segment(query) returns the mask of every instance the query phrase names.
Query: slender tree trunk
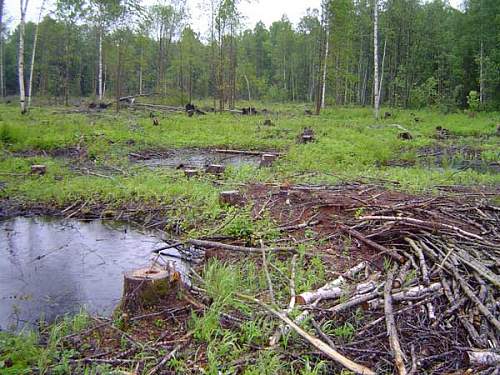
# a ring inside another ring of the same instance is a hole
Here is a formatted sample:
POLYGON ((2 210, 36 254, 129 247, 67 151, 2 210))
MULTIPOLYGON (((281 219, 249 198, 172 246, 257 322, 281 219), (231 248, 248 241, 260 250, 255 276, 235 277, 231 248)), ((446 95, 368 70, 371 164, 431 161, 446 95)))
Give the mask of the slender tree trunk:
POLYGON ((382 91, 384 74, 384 70, 386 51, 386 47, 387 39, 384 40, 384 45, 382 61, 380 79, 378 93, 379 98, 379 102, 383 101, 382 100, 382 91))
POLYGON ((5 92, 4 71, 4 53, 3 32, 3 22, 4 4, 4 0, 0 0, 0 95, 2 98, 5 97, 5 92))
POLYGON ((99 56, 98 57, 99 61, 98 74, 98 93, 99 101, 103 101, 103 60, 102 47, 102 43, 103 33, 102 26, 99 26, 98 47, 99 51, 98 52, 99 56))
POLYGON ((379 73, 378 50, 378 0, 374 0, 374 31, 373 29, 374 37, 374 84, 373 88, 374 96, 374 114, 376 119, 379 119, 379 107, 380 103, 379 88, 379 73))
POLYGON ((121 68, 122 62, 122 41, 119 41, 118 46, 118 59, 117 63, 116 82, 116 86, 115 90, 116 98, 116 112, 119 112, 120 108, 121 86, 121 74, 122 66, 121 68))
POLYGON ((246 74, 244 74, 245 81, 246 81, 248 96, 248 101, 251 102, 251 95, 250 86, 248 78, 246 74))
POLYGON ((484 84, 483 65, 483 53, 484 55, 483 41, 481 41, 480 52, 480 93, 479 95, 480 99, 480 103, 483 104, 484 102, 484 84))
POLYGON ((139 95, 142 95, 143 89, 143 60, 144 50, 145 49, 141 48, 141 56, 139 68, 139 95))
POLYGON ((321 107, 321 108, 325 108, 325 100, 326 86, 327 70, 329 50, 329 37, 330 33, 329 26, 329 22, 327 22, 325 28, 326 26, 326 36, 325 47, 323 72, 322 85, 321 107))
POLYGON ((28 4, 28 0, 20 0, 20 4, 21 18, 19 28, 19 40, 18 63, 18 75, 19 79, 20 101, 21 113, 24 114, 27 112, 26 101, 25 83, 24 74, 24 45, 25 23, 25 18, 28 4))
POLYGON ((41 20, 42 15, 45 2, 45 0, 43 0, 40 9, 38 18, 38 22, 36 26, 35 31, 31 61, 30 70, 29 83, 28 98, 28 102, 27 109, 31 108, 31 103, 33 95, 33 77, 34 69, 37 44, 39 32, 39 27, 41 20))

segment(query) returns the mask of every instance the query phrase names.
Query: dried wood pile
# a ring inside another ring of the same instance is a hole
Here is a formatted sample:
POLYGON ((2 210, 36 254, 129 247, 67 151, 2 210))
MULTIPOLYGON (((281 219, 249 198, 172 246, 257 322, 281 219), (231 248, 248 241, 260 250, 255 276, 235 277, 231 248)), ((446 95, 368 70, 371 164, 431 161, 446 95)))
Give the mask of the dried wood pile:
MULTIPOLYGON (((330 239, 337 238, 351 239, 353 246, 367 247, 374 251, 371 256, 337 278, 318 288, 295 295, 291 292, 292 305, 299 305, 301 312, 294 320, 296 325, 311 320, 319 338, 348 359, 377 373, 415 374, 420 373, 445 374, 491 374, 500 369, 500 350, 498 345, 500 329, 499 315, 500 255, 500 208, 492 205, 485 199, 458 199, 442 197, 408 200, 391 205, 360 197, 359 190, 349 188, 339 189, 330 195, 343 197, 347 211, 357 210, 358 215, 331 215, 332 225, 330 233, 322 231, 322 235, 330 239), (346 335, 338 334, 342 329, 346 331, 346 335), (331 332, 336 326, 337 334, 331 332)), ((309 202, 310 207, 339 207, 337 203, 325 201, 328 194, 323 194, 319 200, 309 202)), ((289 324, 281 327, 270 339, 270 345, 276 345, 281 335, 295 328, 289 324)), ((306 211, 302 205, 300 215, 303 220, 306 211)), ((283 307, 282 314, 286 315, 290 311, 283 307)), ((317 212, 313 217, 323 218, 317 212)), ((372 192, 372 197, 381 196, 372 192)), ((323 357, 329 354, 322 351, 323 357)))

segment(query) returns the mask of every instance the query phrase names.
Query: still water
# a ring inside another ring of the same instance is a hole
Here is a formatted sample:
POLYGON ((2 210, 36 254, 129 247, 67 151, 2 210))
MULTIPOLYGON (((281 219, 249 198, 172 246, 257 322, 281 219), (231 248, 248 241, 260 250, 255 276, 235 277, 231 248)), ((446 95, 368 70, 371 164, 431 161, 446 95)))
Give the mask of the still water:
MULTIPOLYGON (((75 220, 59 220, 44 218, 27 218, 20 217, 0 222, 0 330, 18 330, 24 326, 34 326, 40 317, 49 322, 62 315, 76 313, 83 307, 91 313, 110 314, 119 302, 122 292, 123 272, 150 264, 152 250, 162 244, 153 234, 142 233, 126 225, 107 224, 101 221, 84 222, 75 220)), ((168 259, 175 262, 180 271, 183 266, 178 260, 168 259)))

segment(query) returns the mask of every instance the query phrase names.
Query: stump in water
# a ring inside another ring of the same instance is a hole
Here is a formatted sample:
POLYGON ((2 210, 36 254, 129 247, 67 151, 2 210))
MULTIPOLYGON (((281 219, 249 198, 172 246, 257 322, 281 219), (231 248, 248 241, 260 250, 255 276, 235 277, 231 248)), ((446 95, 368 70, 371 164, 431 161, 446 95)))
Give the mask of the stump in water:
POLYGON ((263 154, 261 157, 260 163, 260 167, 270 167, 277 158, 277 155, 273 154, 263 154))
POLYGON ((32 165, 31 168, 31 173, 34 174, 43 175, 46 173, 47 167, 44 165, 32 165))
POLYGON ((234 190, 230 191, 226 191, 220 192, 219 197, 219 201, 221 205, 227 205, 234 206, 243 205, 243 198, 241 194, 237 190, 234 190))
POLYGON ((174 270, 169 270, 158 267, 149 267, 126 272, 124 275, 124 284, 122 300, 120 307, 123 311, 131 314, 135 314, 157 305, 166 303, 170 300, 175 300, 181 283, 181 277, 179 273, 174 270))

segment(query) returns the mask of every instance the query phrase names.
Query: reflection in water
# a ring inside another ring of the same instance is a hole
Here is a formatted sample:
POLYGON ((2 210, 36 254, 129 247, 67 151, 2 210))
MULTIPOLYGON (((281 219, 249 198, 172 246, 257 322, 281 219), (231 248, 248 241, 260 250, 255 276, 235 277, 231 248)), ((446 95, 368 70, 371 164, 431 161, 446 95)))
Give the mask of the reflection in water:
MULTIPOLYGON (((83 222, 72 220, 61 221, 38 218, 16 218, 11 220, 0 222, 0 330, 18 329, 27 324, 33 324, 41 317, 50 322, 60 315, 78 312, 82 306, 92 313, 109 314, 120 300, 122 289, 122 273, 148 264, 151 258, 151 250, 159 245, 159 240, 151 235, 139 233, 128 226, 111 227, 99 221, 83 222)), ((176 267, 182 272, 183 266, 177 262, 176 267)))
POLYGON ((212 150, 190 149, 180 149, 171 152, 170 154, 162 156, 161 158, 154 158, 138 161, 140 163, 150 167, 170 167, 175 168, 181 165, 185 167, 202 168, 210 164, 221 164, 227 166, 239 167, 245 165, 254 166, 258 166, 260 162, 260 156, 256 155, 234 154, 221 153, 212 150))

